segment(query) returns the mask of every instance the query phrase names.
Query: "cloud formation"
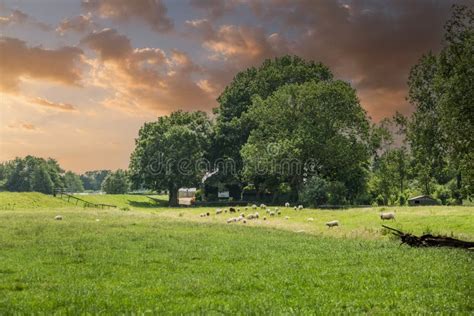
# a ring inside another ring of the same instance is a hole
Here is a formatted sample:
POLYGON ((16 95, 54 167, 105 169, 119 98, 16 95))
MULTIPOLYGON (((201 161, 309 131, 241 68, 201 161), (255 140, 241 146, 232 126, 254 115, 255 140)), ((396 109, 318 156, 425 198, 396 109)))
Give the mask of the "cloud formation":
POLYGON ((167 16, 167 9, 161 0, 82 0, 82 7, 87 11, 98 15, 103 18, 107 18, 122 22, 126 22, 133 20, 144 21, 153 30, 159 32, 167 32, 172 30, 174 26, 173 22, 170 17, 167 16))
POLYGON ((77 109, 74 105, 67 103, 63 103, 53 102, 43 98, 38 97, 34 98, 29 98, 30 103, 43 107, 52 109, 57 110, 70 112, 71 111, 77 111, 77 109))
MULTIPOLYGON (((18 9, 13 9, 9 15, 4 16, 0 16, 0 26, 19 25, 28 25, 39 28, 43 31, 50 31, 51 27, 47 24, 39 21, 29 15, 18 9)), ((3 7, 1 11, 7 11, 9 10, 3 7)))
POLYGON ((18 39, 6 37, 0 37, 0 91, 13 93, 18 92, 21 79, 25 77, 29 78, 47 80, 69 85, 78 85, 81 78, 81 71, 80 66, 81 62, 82 50, 75 47, 66 46, 55 50, 45 49, 41 47, 28 47, 24 41, 18 39))
POLYGON ((11 129, 19 130, 32 131, 36 131, 37 129, 37 128, 34 124, 24 121, 16 121, 18 122, 13 122, 8 125, 7 127, 11 129))
POLYGON ((61 21, 55 31, 62 35, 63 35, 67 32, 74 31, 72 32, 83 33, 93 30, 95 28, 95 24, 92 19, 92 14, 81 15, 83 14, 70 18, 66 18, 61 21))
POLYGON ((129 113, 138 114, 145 109, 157 114, 163 115, 177 109, 193 110, 198 109, 209 109, 214 103, 208 89, 204 88, 200 82, 195 80, 193 76, 202 72, 201 67, 195 64, 187 54, 181 51, 173 49, 168 55, 162 50, 158 48, 132 48, 129 38, 113 29, 105 29, 89 34, 81 40, 81 44, 86 46, 96 52, 98 60, 90 60, 93 71, 93 80, 95 84, 114 92, 104 103, 108 107, 119 108, 129 113))

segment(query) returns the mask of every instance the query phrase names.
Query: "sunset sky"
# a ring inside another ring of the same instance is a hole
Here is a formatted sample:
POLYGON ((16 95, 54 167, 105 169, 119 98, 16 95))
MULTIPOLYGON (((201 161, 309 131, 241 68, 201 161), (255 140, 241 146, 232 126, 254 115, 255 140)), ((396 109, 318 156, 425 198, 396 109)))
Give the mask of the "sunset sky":
POLYGON ((215 99, 238 71, 260 64, 264 59, 287 54, 294 54, 327 64, 338 78, 349 81, 357 90, 362 104, 374 121, 393 114, 397 110, 406 114, 412 110, 405 100, 407 92, 406 82, 409 70, 423 53, 438 50, 442 41, 443 25, 450 14, 451 1, 398 0, 394 1, 336 1, 230 0, 225 2, 210 0, 40 0, 12 1, 0 0, 0 162, 28 154, 56 158, 64 169, 80 172, 88 170, 126 168, 140 125, 177 109, 209 111, 217 105, 215 99))

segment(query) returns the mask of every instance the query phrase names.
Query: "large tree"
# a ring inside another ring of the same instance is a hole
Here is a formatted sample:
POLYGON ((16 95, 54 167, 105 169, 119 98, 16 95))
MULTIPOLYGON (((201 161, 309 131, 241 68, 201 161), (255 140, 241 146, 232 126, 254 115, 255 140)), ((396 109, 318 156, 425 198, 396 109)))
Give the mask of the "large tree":
POLYGON ((353 200, 364 186, 367 163, 371 152, 370 141, 370 126, 366 113, 360 105, 353 88, 347 83, 340 81, 312 81, 301 84, 294 84, 283 86, 266 99, 257 97, 244 117, 257 127, 252 130, 248 141, 241 150, 245 166, 244 173, 249 179, 259 176, 278 177, 280 181, 288 182, 292 189, 294 199, 298 199, 298 192, 304 180, 315 175, 330 181, 344 183, 348 199, 353 200))
POLYGON ((205 112, 187 112, 177 111, 168 116, 161 117, 155 122, 147 123, 139 130, 139 136, 136 140, 136 147, 131 157, 130 168, 131 179, 136 187, 143 186, 155 190, 169 190, 169 203, 172 207, 178 204, 178 191, 181 187, 197 185, 206 168, 200 163, 208 152, 211 132, 211 124, 205 112))
POLYGON ((316 82, 332 80, 333 76, 329 69, 321 63, 316 63, 312 61, 306 61, 299 57, 295 56, 284 56, 271 60, 267 60, 258 68, 250 68, 237 74, 233 80, 225 89, 218 99, 219 107, 214 111, 217 116, 215 128, 215 136, 213 140, 212 152, 211 154, 214 159, 231 159, 235 163, 238 179, 238 174, 243 167, 240 151, 243 145, 246 143, 249 136, 254 127, 251 122, 242 120, 242 114, 248 110, 252 103, 253 97, 259 97, 265 99, 278 89, 284 85, 302 83, 312 81, 316 82))
POLYGON ((408 133, 414 156, 427 193, 431 192, 430 182, 433 178, 439 183, 447 182, 447 167, 457 170, 458 189, 467 197, 474 193, 474 143, 472 135, 474 128, 474 109, 472 101, 474 97, 473 81, 474 75, 473 67, 474 61, 474 12, 469 7, 454 5, 452 18, 445 24, 445 31, 444 46, 439 55, 428 54, 422 57, 417 65, 412 68, 409 79, 409 99, 416 109, 413 115, 408 133))

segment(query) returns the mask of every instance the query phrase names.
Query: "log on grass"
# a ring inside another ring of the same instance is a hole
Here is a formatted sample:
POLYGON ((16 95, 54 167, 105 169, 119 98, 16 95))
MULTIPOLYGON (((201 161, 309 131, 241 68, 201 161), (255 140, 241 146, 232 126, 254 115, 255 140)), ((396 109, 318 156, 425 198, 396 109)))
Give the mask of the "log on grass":
POLYGON ((448 247, 470 249, 470 248, 474 249, 474 242, 466 241, 444 236, 435 236, 430 234, 426 234, 421 236, 417 236, 409 233, 405 233, 399 230, 383 225, 381 226, 385 228, 391 230, 393 234, 401 239, 402 244, 407 244, 413 247, 448 247))

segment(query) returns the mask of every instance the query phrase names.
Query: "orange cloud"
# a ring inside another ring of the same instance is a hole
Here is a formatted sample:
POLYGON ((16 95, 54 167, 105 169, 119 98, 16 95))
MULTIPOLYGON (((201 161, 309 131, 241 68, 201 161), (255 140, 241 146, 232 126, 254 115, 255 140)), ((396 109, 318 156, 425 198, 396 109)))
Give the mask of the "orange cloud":
POLYGON ((77 108, 73 105, 66 103, 59 103, 53 102, 43 98, 37 97, 29 100, 30 102, 40 106, 57 110, 64 111, 77 111, 77 108))
POLYGON ((9 128, 13 129, 29 131, 33 131, 37 130, 37 127, 33 124, 28 122, 22 121, 18 122, 13 122, 8 125, 9 128))
POLYGON ((4 37, 0 37, 0 91, 13 93, 18 91, 21 78, 26 77, 36 79, 49 80, 70 85, 78 85, 81 76, 80 63, 81 65, 82 50, 75 47, 63 47, 56 50, 45 49, 41 47, 28 47, 25 42, 14 38, 4 37))
POLYGON ((167 32, 173 29, 173 22, 167 15, 167 9, 161 0, 82 0, 82 7, 87 11, 98 14, 101 18, 108 18, 119 21, 127 21, 133 19, 146 22, 154 31, 161 32, 167 32))
POLYGON ((111 91, 111 96, 102 103, 106 106, 119 109, 133 115, 143 115, 144 110, 162 115, 177 109, 193 110, 198 109, 209 109, 215 106, 215 96, 210 94, 208 89, 192 76, 202 72, 201 67, 195 64, 186 53, 176 50, 172 50, 168 57, 160 48, 143 48, 135 49, 131 47, 130 39, 113 29, 105 29, 100 31, 91 33, 81 40, 82 45, 86 45, 96 52, 99 58, 90 62, 93 69, 92 74, 94 84, 111 91))

